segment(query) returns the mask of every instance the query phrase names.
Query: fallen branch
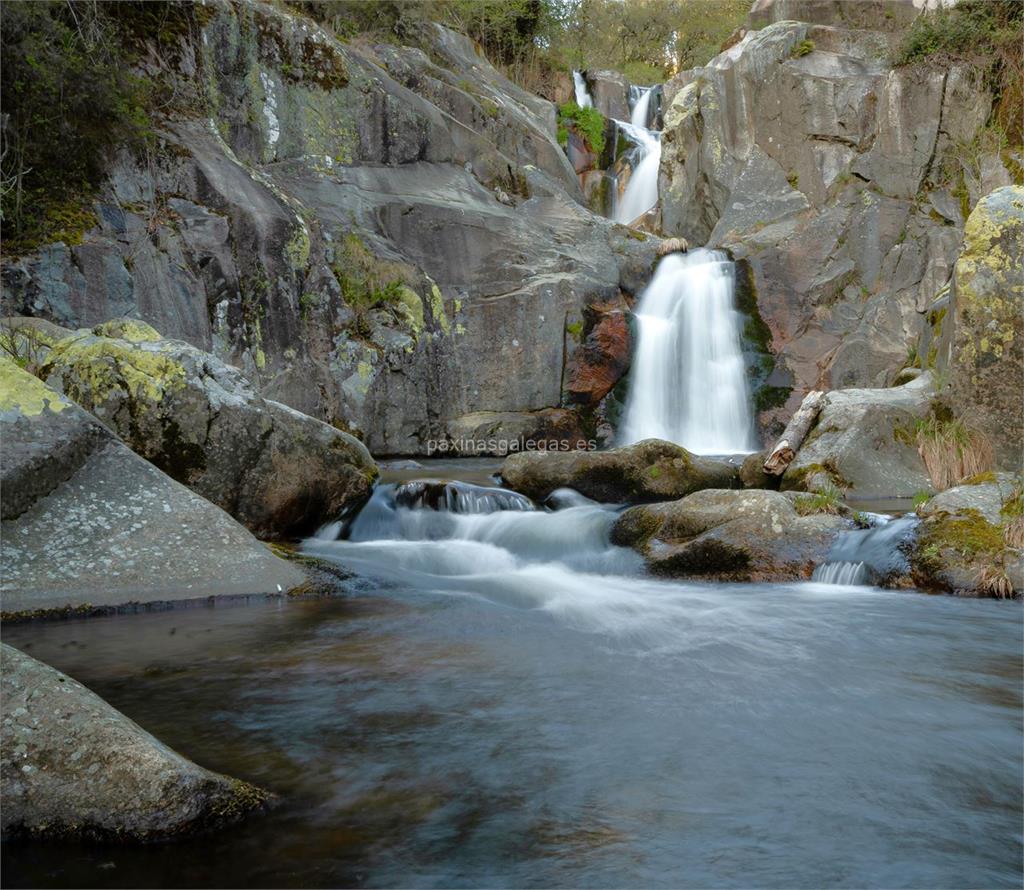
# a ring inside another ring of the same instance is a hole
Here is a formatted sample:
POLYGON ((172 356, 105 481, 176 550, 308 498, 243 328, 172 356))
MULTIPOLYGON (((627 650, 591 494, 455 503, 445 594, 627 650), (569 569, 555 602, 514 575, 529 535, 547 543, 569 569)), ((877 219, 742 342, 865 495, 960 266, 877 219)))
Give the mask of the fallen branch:
POLYGON ((811 391, 804 398, 800 406, 787 425, 782 435, 764 462, 763 467, 765 473, 771 475, 782 475, 792 461, 814 423, 823 405, 824 395, 823 391, 811 391))

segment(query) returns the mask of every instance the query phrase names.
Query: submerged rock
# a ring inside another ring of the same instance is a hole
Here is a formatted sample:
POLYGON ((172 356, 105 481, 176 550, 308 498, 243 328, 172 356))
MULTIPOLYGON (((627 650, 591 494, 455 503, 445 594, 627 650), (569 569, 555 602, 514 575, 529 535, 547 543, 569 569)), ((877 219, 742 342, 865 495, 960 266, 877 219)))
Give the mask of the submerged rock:
POLYGON ((206 770, 176 753, 75 680, 9 646, 1 644, 3 690, 0 732, 0 792, 3 798, 2 825, 4 836, 72 837, 106 841, 148 841, 217 828, 236 821, 269 802, 270 794, 245 782, 206 770))
POLYGON ((130 447, 172 477, 235 516, 255 533, 264 537, 301 533, 319 525, 367 498, 378 470, 364 446, 354 438, 319 421, 258 395, 240 371, 181 341, 163 339, 149 326, 131 319, 121 319, 69 337, 53 346, 40 375, 119 433, 130 447))
POLYGON ((693 455, 680 446, 660 440, 649 439, 635 444, 605 451, 527 452, 508 456, 501 469, 501 476, 510 487, 540 502, 558 488, 571 488, 588 497, 603 503, 638 503, 672 499, 701 489, 730 487, 737 484, 737 468, 725 462, 693 455))
POLYGON ((0 482, 2 486, 3 546, 0 550, 0 589, 4 612, 186 599, 221 594, 253 594, 286 591, 304 582, 303 573, 277 557, 222 510, 190 491, 132 452, 95 418, 9 361, 0 358, 0 433, 3 443, 0 482))
POLYGON ((921 587, 964 595, 1006 597, 1024 595, 1024 493, 1020 481, 1007 474, 989 473, 936 495, 917 509, 922 519, 911 558, 915 582, 921 587))
POLYGON ((981 199, 967 220, 963 251, 955 266, 953 291, 954 329, 951 357, 951 398, 957 414, 969 413, 992 442, 1000 464, 1012 469, 1024 466, 1024 312, 1024 186, 1000 188, 981 199))
POLYGON ((818 490, 830 483, 862 499, 909 498, 922 491, 932 491, 932 485, 914 438, 915 422, 928 416, 933 396, 932 375, 927 373, 901 387, 881 389, 859 389, 837 390, 827 393, 819 418, 784 474, 782 489, 818 490))
POLYGON ((698 492, 672 502, 636 506, 624 512, 612 528, 612 542, 639 551, 654 574, 670 577, 692 577, 714 580, 774 582, 810 577, 816 565, 824 561, 838 532, 852 527, 851 521, 829 514, 801 515, 796 508, 795 498, 776 492, 756 490, 737 491, 712 489, 698 492))

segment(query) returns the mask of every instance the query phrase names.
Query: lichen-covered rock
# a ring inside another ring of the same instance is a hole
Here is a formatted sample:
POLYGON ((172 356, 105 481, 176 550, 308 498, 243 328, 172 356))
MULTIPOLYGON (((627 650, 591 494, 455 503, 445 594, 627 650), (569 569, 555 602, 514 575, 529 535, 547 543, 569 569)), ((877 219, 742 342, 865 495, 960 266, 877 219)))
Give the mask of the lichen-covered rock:
POLYGON ((257 534, 265 537, 302 533, 330 519, 368 497, 377 470, 365 447, 351 436, 278 403, 262 399, 239 371, 182 341, 164 340, 148 324, 122 319, 67 338, 53 347, 41 372, 48 382, 114 429, 137 452, 172 477, 232 514, 257 534))
POLYGON ((1024 490, 1021 479, 1004 473, 996 474, 989 473, 936 495, 917 509, 922 519, 911 556, 915 584, 926 589, 940 590, 961 595, 1004 597, 1024 595, 1024 490))
POLYGON ((638 550, 652 572, 662 576, 741 581, 783 581, 809 577, 815 566, 823 562, 837 533, 852 526, 851 521, 829 514, 799 515, 793 497, 777 492, 754 490, 709 490, 700 491, 673 502, 635 506, 623 513, 612 528, 612 542, 638 550))
POLYGON ((2 662, 2 709, 0 715, 0 792, 3 796, 2 827, 5 836, 30 836, 44 838, 77 838, 117 842, 157 840, 228 825, 268 803, 271 795, 245 782, 208 771, 176 753, 75 680, 9 646, 0 643, 2 662))
POLYGON ((1024 379, 1024 186, 1000 188, 981 199, 969 216, 965 230, 963 251, 956 263, 953 290, 954 331, 951 355, 951 399, 956 413, 969 415, 977 427, 991 438, 1000 463, 1010 469, 1024 468, 1024 397, 1021 390, 1024 379))
POLYGON ((232 518, 136 455, 92 416, 9 361, 0 358, 0 434, 3 444, 0 473, 3 496, 3 546, 0 550, 0 599, 4 613, 186 599, 222 594, 254 594, 286 591, 303 583, 304 574, 272 553, 232 518))
POLYGON ((737 484, 737 468, 727 463, 693 455, 680 446, 657 439, 649 439, 635 444, 605 451, 525 452, 509 456, 501 467, 501 476, 508 486, 540 502, 558 488, 569 487, 596 501, 607 503, 638 503, 674 499, 704 488, 727 488, 737 484))
POLYGON ((932 491, 932 485, 915 440, 915 423, 929 414, 934 391, 932 376, 927 373, 903 386, 883 389, 859 389, 837 390, 827 393, 820 415, 782 479, 782 489, 817 490, 832 483, 858 499, 910 498, 922 491, 932 491))

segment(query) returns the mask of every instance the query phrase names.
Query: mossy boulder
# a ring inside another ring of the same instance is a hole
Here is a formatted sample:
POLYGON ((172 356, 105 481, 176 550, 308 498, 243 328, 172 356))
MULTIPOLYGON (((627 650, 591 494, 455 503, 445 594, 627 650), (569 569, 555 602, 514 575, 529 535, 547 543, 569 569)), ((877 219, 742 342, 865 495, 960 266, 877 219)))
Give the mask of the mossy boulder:
POLYGON ((1024 497, 1021 480, 1004 473, 988 474, 940 493, 918 508, 921 521, 911 557, 914 581, 922 588, 972 596, 1021 596, 1024 590, 1024 497))
POLYGON ((557 488, 570 487, 592 499, 606 503, 641 503, 673 499, 706 488, 726 488, 738 485, 737 468, 725 462, 699 457, 672 443, 655 439, 648 439, 633 445, 602 451, 524 452, 509 456, 501 467, 501 476, 508 486, 538 501, 542 500, 557 488))
POLYGON ((956 414, 970 414, 981 431, 992 440, 1000 464, 1011 470, 1024 465, 1024 402, 1021 389, 1024 378, 1024 186, 1011 186, 995 190, 980 200, 966 222, 963 251, 955 266, 953 281, 954 332, 951 365, 951 396, 956 414))
POLYGON ((0 789, 3 797, 2 828, 5 835, 129 842, 157 840, 225 826, 266 805, 272 796, 248 783, 206 770, 176 753, 75 680, 9 646, 0 644, 3 695, 0 729, 0 789))
POLYGON ((123 320, 66 338, 53 347, 40 373, 47 381, 116 431, 131 448, 174 478, 232 514, 261 537, 302 534, 368 497, 378 470, 364 446, 347 434, 258 394, 240 371, 181 341, 163 339, 146 324, 123 320))
POLYGON ((3 491, 0 560, 0 597, 4 614, 85 606, 116 606, 131 602, 169 601, 221 594, 258 594, 289 590, 304 581, 302 573, 270 552, 222 510, 182 486, 127 448, 110 430, 69 399, 5 359, 0 359, 0 485, 3 491))
POLYGON ((853 526, 849 520, 830 514, 799 515, 794 496, 765 490, 703 490, 672 502, 635 506, 624 512, 612 528, 612 543, 633 548, 643 556, 651 572, 661 576, 737 581, 784 581, 810 577, 816 565, 824 561, 836 534, 853 526))

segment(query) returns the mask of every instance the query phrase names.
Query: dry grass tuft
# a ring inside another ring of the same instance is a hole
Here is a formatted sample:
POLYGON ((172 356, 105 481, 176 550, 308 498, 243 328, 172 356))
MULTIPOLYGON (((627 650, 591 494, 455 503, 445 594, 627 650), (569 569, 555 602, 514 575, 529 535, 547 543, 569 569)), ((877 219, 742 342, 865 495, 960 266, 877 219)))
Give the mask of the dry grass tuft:
POLYGON ((975 587, 979 594, 1000 599, 1013 598, 1014 594, 1013 586, 1003 566, 998 564, 990 564, 979 570, 975 578, 975 587))
POLYGON ((916 436, 919 451, 933 484, 937 490, 945 490, 964 480, 991 471, 994 461, 993 447, 987 436, 958 419, 941 419, 933 415, 917 423, 916 436))

